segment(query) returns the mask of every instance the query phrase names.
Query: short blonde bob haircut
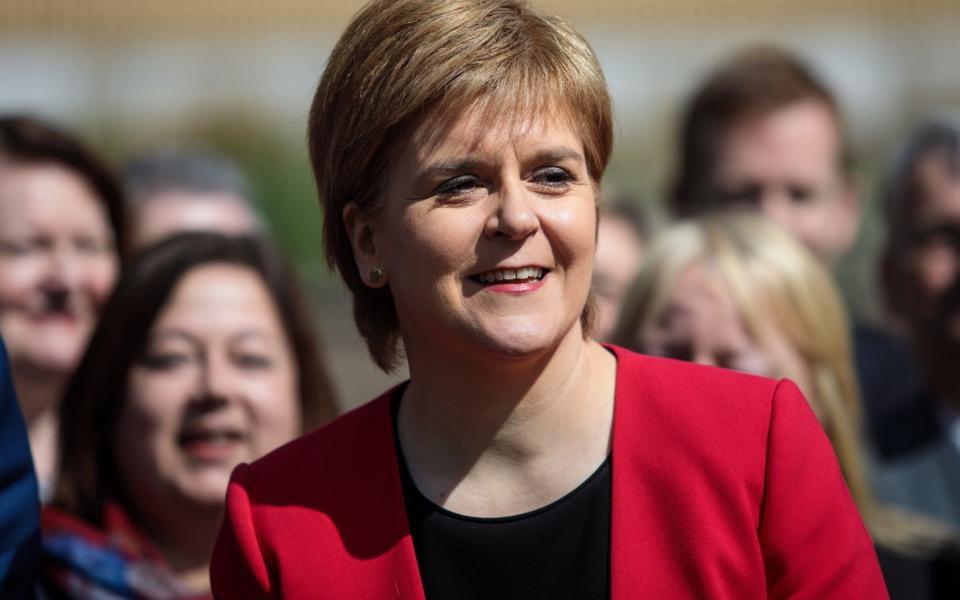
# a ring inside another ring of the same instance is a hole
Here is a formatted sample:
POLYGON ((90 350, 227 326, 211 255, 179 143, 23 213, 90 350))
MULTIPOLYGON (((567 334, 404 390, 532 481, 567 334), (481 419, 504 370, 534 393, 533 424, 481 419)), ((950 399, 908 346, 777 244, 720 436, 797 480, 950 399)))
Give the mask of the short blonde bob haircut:
MULTIPOLYGON (((358 272, 342 214, 347 203, 355 203, 360 212, 375 219, 381 214, 383 197, 392 154, 420 124, 429 119, 441 122, 477 103, 488 113, 485 122, 498 123, 551 111, 566 118, 582 139, 588 171, 599 197, 599 184, 611 153, 613 137, 611 103, 603 73, 589 44, 574 28, 559 18, 541 15, 519 0, 373 0, 356 15, 334 48, 315 94, 309 117, 308 136, 311 161, 324 211, 324 244, 328 263, 339 271, 353 297, 354 318, 375 362, 384 370, 392 370, 399 362, 399 326, 390 288, 367 288, 358 272)), ((586 332, 593 319, 592 302, 588 301, 580 318, 586 332)))
POLYGON ((877 504, 869 484, 862 443, 862 411, 853 368, 849 327, 842 301, 829 273, 819 260, 789 234, 756 214, 726 212, 707 214, 699 219, 676 224, 656 238, 627 296, 614 333, 613 342, 642 351, 643 333, 656 326, 666 309, 671 293, 682 273, 695 266, 704 268, 729 292, 749 334, 761 342, 773 328, 779 329, 801 356, 810 375, 811 389, 803 390, 833 446, 849 490, 876 542, 907 552, 924 555, 930 547, 941 543, 937 524, 877 504))

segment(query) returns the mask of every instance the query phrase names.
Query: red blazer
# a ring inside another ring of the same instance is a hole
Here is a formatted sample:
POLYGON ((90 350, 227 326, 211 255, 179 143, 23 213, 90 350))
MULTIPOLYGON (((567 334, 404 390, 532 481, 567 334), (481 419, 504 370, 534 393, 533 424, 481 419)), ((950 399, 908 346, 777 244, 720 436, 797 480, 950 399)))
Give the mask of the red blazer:
MULTIPOLYGON (((861 599, 888 598, 874 548, 845 486, 830 445, 802 395, 794 385, 720 369, 639 355, 612 347, 618 359, 612 457, 611 600, 694 598, 828 598, 861 599)), ((227 512, 213 556, 211 572, 214 594, 221 598, 424 599, 401 490, 390 409, 391 391, 373 401, 253 463, 236 468, 227 496, 227 512)))

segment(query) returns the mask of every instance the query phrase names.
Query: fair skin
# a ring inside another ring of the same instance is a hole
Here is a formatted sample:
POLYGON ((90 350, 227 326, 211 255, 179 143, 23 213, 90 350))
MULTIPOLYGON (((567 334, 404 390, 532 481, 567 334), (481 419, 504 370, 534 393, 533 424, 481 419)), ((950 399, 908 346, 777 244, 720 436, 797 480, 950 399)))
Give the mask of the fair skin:
POLYGON ((55 411, 63 386, 80 357, 97 319, 100 308, 113 285, 118 269, 114 240, 105 209, 84 181, 71 171, 57 165, 0 163, 0 331, 8 348, 15 386, 28 427, 31 447, 38 476, 43 485, 51 480, 55 470, 57 429, 55 411))
POLYGON ((370 284, 391 286, 412 378, 399 407, 399 440, 414 482, 429 499, 455 513, 483 517, 519 514, 547 505, 576 487, 602 463, 609 451, 616 360, 598 344, 584 339, 579 320, 589 289, 595 240, 596 189, 587 172, 582 141, 565 120, 542 115, 484 129, 484 112, 474 105, 449 120, 430 118, 394 152, 381 218, 372 221, 350 204, 343 213, 361 274, 375 265, 383 267, 386 280, 370 284))
POLYGON ((130 370, 127 401, 115 429, 115 447, 124 449, 115 456, 121 480, 144 527, 181 580, 192 590, 207 590, 209 559, 222 516, 224 497, 232 469, 240 462, 249 462, 298 435, 301 428, 296 362, 273 302, 260 277, 248 268, 225 264, 212 264, 193 268, 180 280, 151 330, 143 356, 130 370))
POLYGON ((859 226, 860 204, 856 187, 840 170, 841 141, 834 115, 824 103, 813 100, 803 100, 763 115, 746 117, 734 123, 721 138, 714 179, 722 203, 757 209, 791 233, 822 259, 832 261, 846 254, 854 244, 859 226))
POLYGON ((763 308, 755 315, 763 324, 763 338, 759 339, 751 333, 729 290, 709 268, 701 264, 695 264, 688 267, 677 277, 658 319, 650 329, 639 333, 640 346, 646 353, 752 373, 774 378, 790 378, 808 395, 813 391, 809 370, 800 354, 785 335, 771 311, 763 308))
POLYGON ((597 304, 598 314, 593 333, 597 340, 607 340, 613 332, 624 297, 641 263, 644 248, 642 242, 631 225, 618 216, 601 214, 599 223, 592 285, 597 304))
POLYGON ((176 233, 188 231, 216 231, 229 234, 247 234, 259 230, 259 223, 257 218, 243 200, 227 193, 199 193, 173 190, 156 194, 147 199, 136 209, 131 244, 134 249, 141 249, 163 238, 176 233))

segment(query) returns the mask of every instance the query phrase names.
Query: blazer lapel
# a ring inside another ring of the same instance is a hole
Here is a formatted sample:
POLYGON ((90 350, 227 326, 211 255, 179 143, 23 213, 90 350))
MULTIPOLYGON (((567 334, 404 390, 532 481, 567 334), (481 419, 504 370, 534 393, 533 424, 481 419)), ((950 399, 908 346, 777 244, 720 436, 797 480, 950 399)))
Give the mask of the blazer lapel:
POLYGON ((374 401, 376 405, 372 415, 370 443, 375 445, 375 471, 364 475, 371 484, 366 493, 374 494, 373 498, 383 498, 382 506, 393 507, 388 513, 381 516, 367 515, 370 519, 382 524, 381 532, 402 532, 399 542, 377 559, 381 563, 383 575, 390 578, 398 600, 426 600, 419 571, 400 480, 391 402, 395 395, 403 389, 402 385, 390 390, 374 401))
POLYGON ((628 446, 631 442, 631 431, 636 431, 637 424, 640 419, 638 403, 635 398, 627 398, 637 392, 629 386, 639 384, 639 375, 631 370, 632 365, 622 350, 614 346, 608 346, 615 354, 617 361, 612 446, 611 539, 610 557, 611 587, 611 600, 631 600, 642 597, 641 583, 648 576, 644 572, 644 561, 636 559, 643 556, 641 547, 644 542, 640 537, 643 527, 643 508, 638 501, 643 483, 638 475, 643 471, 639 452, 628 446))

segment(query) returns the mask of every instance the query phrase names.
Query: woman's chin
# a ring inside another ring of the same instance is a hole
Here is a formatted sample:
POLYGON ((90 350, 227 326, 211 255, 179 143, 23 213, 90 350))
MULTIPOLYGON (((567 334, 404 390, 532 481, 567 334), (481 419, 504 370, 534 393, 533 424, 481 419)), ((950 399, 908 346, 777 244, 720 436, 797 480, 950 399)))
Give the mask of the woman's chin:
POLYGON ((229 482, 229 472, 221 474, 209 473, 204 477, 190 480, 179 485, 179 492, 185 503, 201 513, 221 511, 225 504, 225 497, 229 482))
POLYGON ((75 369, 80 358, 81 349, 65 345, 46 348, 32 348, 22 356, 23 363, 29 366, 32 371, 50 376, 66 377, 75 369))
POLYGON ((552 352, 573 333, 570 327, 563 327, 556 323, 546 323, 540 320, 527 318, 517 319, 500 319, 494 326, 484 327, 479 333, 480 346, 488 353, 502 359, 523 359, 536 357, 552 352))
POLYGON ((228 485, 224 485, 217 495, 217 490, 207 489, 191 490, 184 496, 196 516, 205 515, 216 516, 224 509, 225 503, 225 497, 228 485))

